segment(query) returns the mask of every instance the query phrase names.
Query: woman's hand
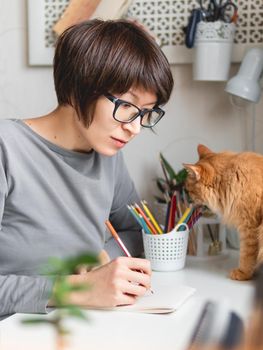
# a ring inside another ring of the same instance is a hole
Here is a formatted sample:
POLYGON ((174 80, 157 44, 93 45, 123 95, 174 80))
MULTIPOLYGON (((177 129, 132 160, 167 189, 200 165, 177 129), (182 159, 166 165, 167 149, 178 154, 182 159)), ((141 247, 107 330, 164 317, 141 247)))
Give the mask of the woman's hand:
POLYGON ((76 269, 76 274, 85 274, 90 271, 98 268, 98 266, 106 264, 110 262, 110 258, 108 254, 105 250, 101 250, 101 251, 98 256, 98 261, 99 265, 94 267, 85 265, 78 266, 76 269))
POLYGON ((113 307, 121 305, 133 304, 138 296, 144 295, 151 285, 151 272, 150 263, 148 260, 128 257, 119 257, 114 260, 84 274, 72 275, 68 277, 70 283, 75 284, 87 284, 88 290, 79 292, 75 292, 70 295, 68 302, 76 305, 90 307, 113 307))

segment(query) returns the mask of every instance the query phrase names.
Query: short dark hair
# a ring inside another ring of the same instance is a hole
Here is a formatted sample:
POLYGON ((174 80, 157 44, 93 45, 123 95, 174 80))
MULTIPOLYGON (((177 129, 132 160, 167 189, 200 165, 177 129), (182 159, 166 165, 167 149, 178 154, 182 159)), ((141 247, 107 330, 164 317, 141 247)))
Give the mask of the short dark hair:
POLYGON ((87 127, 92 121, 94 107, 98 98, 107 93, 116 93, 121 94, 127 92, 132 86, 141 87, 156 94, 159 106, 166 103, 169 99, 173 86, 173 79, 168 61, 160 48, 149 34, 137 25, 127 20, 104 21, 95 19, 71 26, 57 40, 54 59, 54 82, 59 105, 70 105, 74 107, 79 117, 87 127))

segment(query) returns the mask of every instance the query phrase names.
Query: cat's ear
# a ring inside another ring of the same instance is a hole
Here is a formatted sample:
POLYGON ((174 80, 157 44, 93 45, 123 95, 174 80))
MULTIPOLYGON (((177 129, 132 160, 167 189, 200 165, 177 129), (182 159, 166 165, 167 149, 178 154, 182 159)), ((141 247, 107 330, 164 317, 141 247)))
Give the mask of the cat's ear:
POLYGON ((211 154, 214 152, 212 151, 207 147, 205 145, 199 144, 197 148, 198 154, 200 159, 204 157, 209 154, 211 154))
POLYGON ((201 176, 201 168, 197 165, 187 164, 183 163, 183 165, 186 170, 188 174, 188 176, 197 181, 199 181, 201 176))

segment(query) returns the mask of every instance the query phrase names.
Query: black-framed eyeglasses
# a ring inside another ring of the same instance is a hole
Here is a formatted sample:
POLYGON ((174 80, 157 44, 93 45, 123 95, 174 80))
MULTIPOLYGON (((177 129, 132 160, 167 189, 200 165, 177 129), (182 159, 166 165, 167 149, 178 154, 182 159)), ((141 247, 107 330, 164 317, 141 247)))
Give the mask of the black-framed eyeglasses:
POLYGON ((140 122, 141 126, 147 128, 151 128, 157 124, 165 114, 165 111, 158 107, 154 107, 153 109, 140 109, 135 105, 131 103, 121 99, 117 98, 110 94, 106 94, 105 97, 115 104, 113 112, 113 118, 117 121, 123 123, 130 123, 140 116, 140 122))

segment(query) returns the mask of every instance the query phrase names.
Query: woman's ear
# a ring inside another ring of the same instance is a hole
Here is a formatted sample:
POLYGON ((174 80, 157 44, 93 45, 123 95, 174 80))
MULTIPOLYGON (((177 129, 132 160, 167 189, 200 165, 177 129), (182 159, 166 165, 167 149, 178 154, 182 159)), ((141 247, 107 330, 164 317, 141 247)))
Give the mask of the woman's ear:
POLYGON ((189 178, 196 180, 194 181, 199 181, 201 177, 201 170, 200 166, 196 165, 188 164, 183 163, 184 168, 186 169, 188 174, 189 178))
POLYGON ((198 154, 200 159, 206 156, 206 155, 214 153, 213 151, 212 151, 207 147, 205 145, 199 144, 197 148, 198 154))

